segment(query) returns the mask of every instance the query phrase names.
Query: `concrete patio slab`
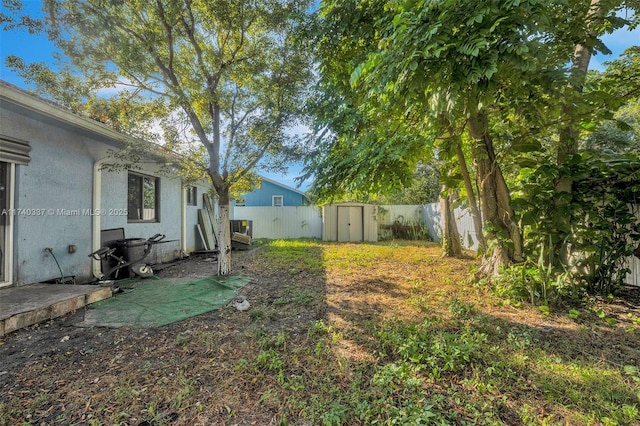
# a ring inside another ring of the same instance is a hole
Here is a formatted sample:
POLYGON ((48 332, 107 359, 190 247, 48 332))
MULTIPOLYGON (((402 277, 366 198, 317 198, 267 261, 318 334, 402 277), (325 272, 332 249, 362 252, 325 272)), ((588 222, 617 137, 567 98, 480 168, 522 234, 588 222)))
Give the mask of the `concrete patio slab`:
POLYGON ((34 284, 23 286, 0 289, 0 337, 21 328, 61 316, 95 302, 111 297, 112 293, 111 287, 102 287, 94 285, 44 284, 34 284))

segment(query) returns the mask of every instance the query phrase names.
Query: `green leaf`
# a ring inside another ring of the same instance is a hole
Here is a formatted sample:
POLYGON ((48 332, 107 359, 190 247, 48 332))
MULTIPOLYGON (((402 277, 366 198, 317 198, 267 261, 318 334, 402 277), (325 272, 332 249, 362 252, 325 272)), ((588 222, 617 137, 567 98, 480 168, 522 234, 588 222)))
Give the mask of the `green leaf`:
POLYGON ((528 157, 517 157, 513 160, 519 167, 526 168, 533 168, 537 167, 538 163, 536 160, 528 157))
POLYGON ((542 150, 542 145, 539 141, 533 140, 528 140, 524 141, 520 141, 512 145, 513 152, 527 153, 532 152, 538 152, 542 150))
POLYGON ((351 86, 354 86, 358 80, 361 76, 362 72, 365 67, 366 63, 362 62, 364 63, 361 63, 355 68, 351 74, 349 82, 351 86))

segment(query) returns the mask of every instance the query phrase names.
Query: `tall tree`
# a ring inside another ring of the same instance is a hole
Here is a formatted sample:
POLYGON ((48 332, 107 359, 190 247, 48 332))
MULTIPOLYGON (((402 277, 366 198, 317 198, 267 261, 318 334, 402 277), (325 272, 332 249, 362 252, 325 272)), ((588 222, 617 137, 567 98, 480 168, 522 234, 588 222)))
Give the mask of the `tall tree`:
POLYGON ((296 40, 296 32, 307 16, 308 0, 85 0, 46 0, 47 28, 50 37, 64 53, 81 75, 92 76, 102 73, 117 75, 124 83, 145 93, 151 101, 162 100, 172 118, 172 135, 200 144, 206 151, 205 167, 218 197, 219 212, 217 233, 220 251, 218 265, 218 274, 228 274, 231 269, 229 218, 230 191, 234 184, 246 177, 257 166, 279 166, 283 154, 291 151, 296 138, 287 133, 287 129, 295 125, 299 114, 304 91, 309 81, 311 66, 303 45, 296 40))
MULTIPOLYGON (((511 193, 504 170, 515 176, 520 162, 536 161, 522 153, 541 150, 541 138, 546 135, 550 149, 561 158, 574 147, 575 126, 583 123, 594 97, 584 98, 581 91, 589 55, 596 51, 607 51, 598 36, 636 20, 634 14, 627 20, 615 15, 623 7, 638 8, 638 1, 581 0, 560 2, 547 0, 509 1, 421 0, 376 2, 352 0, 348 2, 329 0, 322 3, 321 14, 337 43, 329 44, 342 54, 350 52, 342 67, 336 67, 330 57, 323 62, 325 73, 321 77, 340 90, 335 80, 348 74, 350 86, 345 89, 348 110, 368 119, 370 124, 387 129, 395 122, 406 123, 408 132, 444 138, 457 132, 449 129, 451 123, 461 123, 469 149, 461 151, 460 168, 464 170, 464 152, 470 152, 473 158, 485 236, 492 250, 486 253, 481 272, 494 275, 503 266, 525 259, 522 229, 512 204, 511 193), (500 125, 514 123, 510 138, 501 140, 500 125), (359 26, 354 33, 349 32, 347 25, 359 26), (504 161, 515 157, 519 162, 504 161)), ((341 144, 340 158, 347 158, 348 151, 357 156, 365 148, 374 153, 385 141, 351 138, 350 152, 341 144)), ((352 168, 341 177, 340 185, 345 185, 356 172, 353 180, 375 179, 377 175, 352 168)), ((339 120, 336 127, 341 143, 352 129, 350 120, 339 120)), ((406 147, 394 149, 406 158, 412 154, 406 147)), ((465 188, 473 191, 470 179, 466 179, 465 188)), ((350 166, 348 161, 342 161, 344 169, 350 166)))
POLYGON ((611 85, 590 83, 588 77, 591 58, 598 52, 611 53, 602 40, 603 35, 626 26, 633 28, 638 25, 640 2, 633 0, 591 0, 566 2, 565 13, 549 14, 555 25, 549 29, 549 38, 554 45, 557 56, 568 68, 556 64, 555 69, 565 71, 555 75, 545 85, 553 82, 555 87, 546 87, 546 100, 539 98, 540 104, 546 106, 549 115, 538 123, 546 122, 546 131, 551 133, 552 143, 547 145, 556 157, 547 159, 554 165, 553 198, 548 204, 548 212, 539 222, 549 221, 552 229, 548 229, 542 241, 538 241, 538 246, 546 246, 549 251, 547 258, 558 270, 575 270, 575 250, 579 247, 575 237, 581 233, 582 222, 576 219, 576 212, 582 212, 583 207, 580 203, 581 195, 573 194, 581 174, 575 174, 576 166, 589 161, 580 148, 580 141, 624 102, 625 95, 616 96, 611 85))
MULTIPOLYGON (((464 123, 471 138, 481 205, 488 238, 499 241, 489 261, 487 271, 495 271, 499 265, 520 260, 522 256, 521 237, 510 201, 509 192, 497 161, 488 116, 501 91, 508 87, 508 82, 519 91, 522 87, 521 75, 536 67, 538 53, 544 46, 540 30, 541 24, 545 24, 545 2, 497 2, 489 0, 472 2, 449 0, 374 3, 362 1, 347 5, 336 1, 323 2, 323 17, 329 21, 328 27, 337 26, 342 39, 363 38, 363 42, 347 41, 346 46, 353 45, 356 53, 349 58, 351 91, 359 95, 357 109, 364 117, 375 117, 384 129, 394 122, 405 122, 410 132, 443 136, 450 133, 449 123, 464 123), (370 24, 373 28, 368 32, 360 28, 354 37, 342 25, 355 15, 363 17, 360 27, 370 24)), ((353 152, 363 152, 361 142, 353 152)), ((402 154, 411 155, 406 149, 402 154)), ((378 146, 385 143, 379 139, 378 146)))
MULTIPOLYGON (((357 0, 349 0, 342 2, 323 2, 316 22, 314 50, 319 60, 320 79, 310 109, 315 118, 316 143, 306 162, 305 176, 314 176, 314 183, 311 189, 319 200, 345 199, 395 201, 406 203, 434 202, 440 190, 437 180, 440 171, 431 167, 425 168, 426 164, 440 164, 439 160, 433 158, 438 136, 419 108, 409 113, 386 103, 378 103, 370 97, 368 92, 350 81, 353 71, 377 48, 380 17, 385 15, 385 2, 364 2, 357 0), (378 108, 371 108, 372 103, 376 103, 378 108)), ((453 257, 462 251, 445 250, 453 257)))
POLYGON ((452 205, 452 195, 449 189, 443 186, 443 194, 440 199, 440 209, 442 217, 443 231, 442 240, 443 256, 461 258, 463 254, 462 249, 462 245, 460 235, 457 227, 452 205))

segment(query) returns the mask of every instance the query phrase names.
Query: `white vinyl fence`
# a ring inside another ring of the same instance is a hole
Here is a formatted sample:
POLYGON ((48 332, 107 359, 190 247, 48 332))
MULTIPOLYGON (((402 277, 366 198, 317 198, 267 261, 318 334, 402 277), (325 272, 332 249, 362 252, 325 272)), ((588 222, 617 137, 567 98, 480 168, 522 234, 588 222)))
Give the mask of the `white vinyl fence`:
MULTIPOLYGON (((253 222, 253 238, 280 239, 309 238, 322 238, 322 232, 323 222, 320 208, 316 206, 284 207, 240 207, 234 206, 231 211, 231 219, 240 220, 248 220, 253 222)), ((390 225, 395 223, 410 224, 422 222, 427 226, 429 234, 434 241, 440 241, 443 230, 439 202, 425 205, 406 205, 380 206, 378 215, 379 225, 390 225)), ((453 210, 463 245, 466 249, 477 250, 478 244, 472 218, 468 210, 460 208, 453 210)), ((626 283, 635 286, 640 286, 640 260, 632 256, 627 259, 631 271, 625 279, 626 283)))
MULTIPOLYGON (((628 273, 625 279, 625 283, 634 286, 640 287, 640 260, 633 255, 627 258, 627 265, 632 272, 628 273)), ((631 212, 635 211, 637 223, 640 223, 640 205, 630 205, 631 212)))
MULTIPOLYGON (((323 223, 320 208, 315 206, 283 207, 242 207, 234 206, 230 212, 232 220, 248 220, 253 222, 253 238, 281 239, 304 238, 322 238, 322 229, 323 223)), ((396 223, 408 224, 421 223, 426 224, 429 234, 434 241, 439 241, 442 234, 442 227, 439 202, 425 205, 390 205, 380 206, 378 215, 379 225, 390 225, 396 223)), ((454 213, 458 224, 458 229, 463 240, 464 247, 473 250, 477 249, 477 240, 472 219, 468 211, 461 209, 456 209, 454 213)))
POLYGON ((247 220, 253 222, 252 238, 281 239, 308 238, 322 238, 322 224, 321 209, 315 206, 279 207, 242 207, 234 206, 230 213, 232 220, 247 220))
POLYGON ((628 265, 631 272, 627 274, 625 279, 625 283, 629 285, 640 287, 640 259, 633 256, 628 257, 628 265))
MULTIPOLYGON (((418 222, 423 223, 427 226, 429 234, 434 241, 440 241, 443 232, 442 217, 439 203, 432 203, 424 205, 399 205, 379 206, 383 212, 381 222, 384 224, 403 223, 410 224, 418 222)), ((458 208, 453 211, 464 248, 477 251, 478 243, 475 230, 470 212, 468 210, 458 208)))

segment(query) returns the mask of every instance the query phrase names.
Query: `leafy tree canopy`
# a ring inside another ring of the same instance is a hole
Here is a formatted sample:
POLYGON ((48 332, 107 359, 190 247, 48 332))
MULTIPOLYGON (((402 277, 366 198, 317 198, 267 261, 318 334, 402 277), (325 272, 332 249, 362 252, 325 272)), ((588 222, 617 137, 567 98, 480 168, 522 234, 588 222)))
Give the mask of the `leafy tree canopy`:
MULTIPOLYGON (((297 35, 307 19, 308 0, 156 0, 152 1, 132 0, 44 0, 47 16, 42 27, 65 55, 66 69, 58 72, 62 77, 52 77, 48 70, 25 66, 16 57, 8 60, 26 75, 40 76, 41 83, 54 85, 49 92, 58 97, 66 96, 64 83, 71 82, 68 87, 81 90, 70 94, 69 104, 74 107, 73 98, 85 102, 98 87, 114 87, 120 83, 132 88, 107 108, 110 120, 121 122, 127 103, 123 101, 133 95, 138 102, 156 105, 152 115, 161 122, 165 140, 175 149, 196 157, 198 163, 205 167, 219 198, 222 223, 226 223, 230 190, 234 184, 246 178, 258 166, 268 169, 281 169, 288 158, 297 156, 297 138, 286 131, 296 125, 311 74, 310 58, 297 35)), ((218 239, 223 244, 219 272, 226 273, 230 270, 228 234, 218 239)), ((20 19, 11 24, 36 28, 32 20, 20 19)), ((229 234, 226 226, 218 226, 218 232, 229 234)))

